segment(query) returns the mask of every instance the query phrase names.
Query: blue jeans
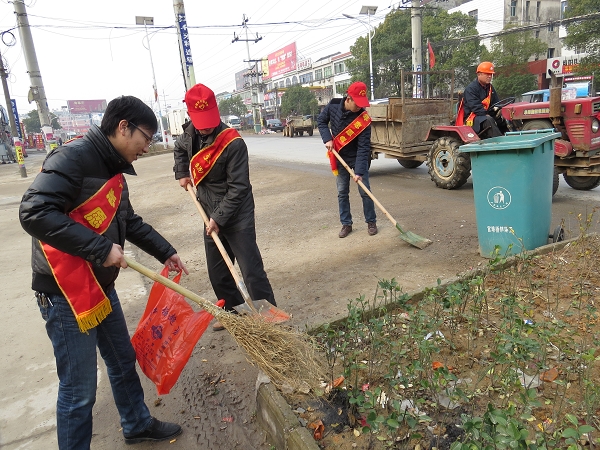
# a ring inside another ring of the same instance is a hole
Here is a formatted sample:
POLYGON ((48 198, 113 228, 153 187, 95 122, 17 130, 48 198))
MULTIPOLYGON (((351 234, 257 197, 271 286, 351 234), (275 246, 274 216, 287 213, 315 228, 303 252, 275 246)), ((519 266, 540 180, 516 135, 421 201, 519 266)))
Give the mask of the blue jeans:
POLYGON ((89 449, 92 435, 92 408, 96 399, 97 377, 97 346, 105 363, 115 402, 120 416, 124 435, 129 436, 145 430, 150 424, 152 419, 149 411, 144 402, 144 394, 136 369, 136 355, 131 343, 124 316, 116 291, 114 289, 108 294, 113 310, 98 326, 83 334, 79 329, 75 317, 66 299, 61 295, 49 295, 51 304, 44 306, 38 302, 42 316, 46 322, 46 329, 53 346, 59 380, 57 407, 57 432, 59 449, 89 449))
MULTIPOLYGON (((353 225, 352 216, 350 210, 350 202, 349 198, 350 182, 351 178, 349 173, 343 166, 339 165, 338 170, 338 175, 336 178, 340 219, 342 225, 353 225)), ((374 207, 374 202, 362 188, 358 185, 358 190, 362 199, 365 222, 376 222, 376 215, 374 207)), ((366 188, 370 190, 368 171, 366 174, 362 175, 362 181, 366 188)))

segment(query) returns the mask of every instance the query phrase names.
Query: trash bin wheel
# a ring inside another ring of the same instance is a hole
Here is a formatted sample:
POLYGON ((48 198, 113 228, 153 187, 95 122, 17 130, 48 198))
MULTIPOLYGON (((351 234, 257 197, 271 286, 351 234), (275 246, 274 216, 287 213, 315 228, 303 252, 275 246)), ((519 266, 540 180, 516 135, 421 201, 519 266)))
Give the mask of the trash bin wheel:
POLYGON ((553 233, 550 237, 551 238, 553 243, 564 241, 564 228, 560 225, 558 226, 557 226, 553 233))
POLYGON ((553 179, 552 196, 554 196, 558 189, 559 185, 559 172, 555 166, 554 170, 553 179))
POLYGON ((470 155, 460 152, 459 147, 462 143, 453 137, 441 137, 433 143, 428 153, 427 158, 428 171, 433 182, 440 188, 452 190, 460 187, 465 184, 470 175, 471 167, 470 155))

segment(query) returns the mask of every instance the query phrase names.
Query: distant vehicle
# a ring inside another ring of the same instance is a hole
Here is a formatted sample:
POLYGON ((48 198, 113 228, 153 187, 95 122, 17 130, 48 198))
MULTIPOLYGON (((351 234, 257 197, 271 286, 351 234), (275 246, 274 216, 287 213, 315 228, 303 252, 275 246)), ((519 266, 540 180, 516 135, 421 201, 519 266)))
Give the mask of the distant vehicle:
POLYGON ((521 101, 529 103, 542 102, 549 101, 549 89, 541 89, 543 90, 538 90, 526 92, 521 95, 521 101))
POLYGON ((153 135, 153 140, 156 142, 163 142, 163 138, 160 132, 158 132, 153 135))
POLYGON ((183 125, 188 121, 187 109, 175 109, 168 111, 167 118, 168 118, 169 130, 174 139, 183 134, 183 125))
MULTIPOLYGON (((588 93, 589 91, 587 85, 579 84, 575 84, 562 88, 561 92, 562 100, 589 97, 588 93)), ((529 103, 545 102, 549 101, 550 92, 549 89, 542 89, 540 90, 530 91, 521 95, 521 101, 529 103)))
POLYGON ((239 117, 234 115, 229 115, 225 116, 221 116, 221 119, 228 127, 233 128, 238 130, 241 129, 241 122, 239 117))
POLYGON ((284 127, 282 123, 279 119, 267 119, 266 123, 268 124, 266 126, 268 130, 269 130, 277 132, 278 131, 283 131, 284 127))

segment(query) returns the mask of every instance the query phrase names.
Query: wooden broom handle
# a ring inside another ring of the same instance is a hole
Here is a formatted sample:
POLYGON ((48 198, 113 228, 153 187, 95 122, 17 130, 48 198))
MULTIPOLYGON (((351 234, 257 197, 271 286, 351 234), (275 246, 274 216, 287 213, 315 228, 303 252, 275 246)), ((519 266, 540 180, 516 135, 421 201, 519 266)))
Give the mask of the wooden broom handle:
MULTIPOLYGON (((397 222, 388 212, 383 206, 375 197, 371 192, 364 184, 360 179, 357 182, 361 188, 362 188, 378 207, 395 226, 397 226, 397 222)), ((346 169, 353 178, 355 175, 354 171, 350 168, 337 151, 333 150, 329 150, 335 154, 335 156, 338 160, 346 169)))
MULTIPOLYGON (((218 235, 215 231, 211 231, 211 235, 221 254, 244 300, 247 303, 251 310, 256 312, 256 309, 253 304, 244 282, 239 275, 232 262, 218 235)), ((193 200, 206 226, 209 227, 210 220, 197 198, 193 188, 192 188, 191 184, 187 184, 186 189, 193 200)))

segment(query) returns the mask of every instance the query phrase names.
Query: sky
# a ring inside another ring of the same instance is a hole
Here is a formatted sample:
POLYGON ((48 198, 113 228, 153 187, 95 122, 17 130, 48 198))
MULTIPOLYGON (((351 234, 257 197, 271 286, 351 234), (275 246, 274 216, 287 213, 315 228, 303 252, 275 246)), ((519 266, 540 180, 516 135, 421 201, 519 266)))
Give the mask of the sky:
MULTIPOLYGON (((134 95, 149 103, 153 102, 153 68, 162 111, 181 107, 185 91, 179 56, 173 0, 105 0, 99 1, 63 0, 24 0, 40 70, 50 110, 61 109, 70 100, 112 99, 120 95, 134 95), (136 25, 135 16, 154 17, 154 26, 148 29, 152 61, 148 50, 144 26, 136 25)), ((347 52, 358 37, 367 35, 366 15, 358 16, 362 5, 377 6, 377 13, 370 18, 373 25, 380 23, 391 10, 399 5, 399 1, 383 0, 299 0, 294 1, 260 0, 255 2, 234 0, 224 1, 188 0, 184 4, 190 39, 196 82, 206 84, 216 93, 235 90, 234 73, 248 67, 248 47, 244 41, 232 43, 235 34, 244 40, 243 17, 247 18, 249 38, 263 37, 258 43, 249 42, 250 59, 259 59, 296 41, 298 59, 311 57, 313 61, 336 52, 347 52), (365 24, 343 16, 343 14, 361 17, 365 24)), ((24 114, 36 108, 35 103, 28 104, 27 95, 30 85, 12 1, 0 0, 0 53, 9 74, 8 85, 11 98, 16 99, 19 114, 24 114)))

